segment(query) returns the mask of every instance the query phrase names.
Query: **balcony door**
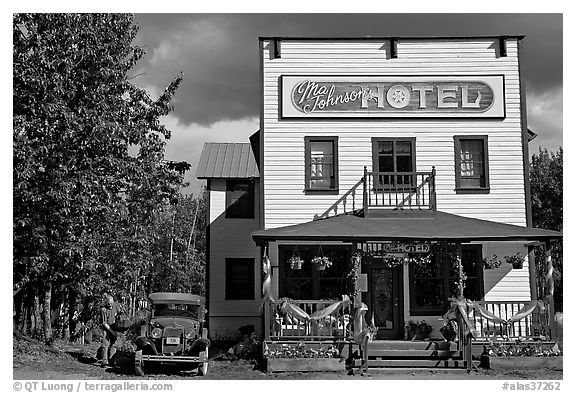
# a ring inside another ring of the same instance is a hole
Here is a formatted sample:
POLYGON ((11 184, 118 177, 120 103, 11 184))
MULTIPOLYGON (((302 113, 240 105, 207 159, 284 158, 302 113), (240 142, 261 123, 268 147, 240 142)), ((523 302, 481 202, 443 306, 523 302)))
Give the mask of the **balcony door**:
POLYGON ((413 173, 416 169, 415 138, 372 138, 373 158, 373 172, 377 172, 375 178, 378 185, 388 188, 400 188, 408 186, 414 186, 416 179, 413 173))

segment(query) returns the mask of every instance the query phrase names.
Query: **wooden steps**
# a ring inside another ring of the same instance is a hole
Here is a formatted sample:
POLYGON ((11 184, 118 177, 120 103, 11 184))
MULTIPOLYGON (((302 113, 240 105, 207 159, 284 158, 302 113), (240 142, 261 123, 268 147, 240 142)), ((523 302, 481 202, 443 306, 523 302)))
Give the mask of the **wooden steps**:
MULTIPOLYGON (((433 369, 437 368, 450 369, 461 369, 466 368, 466 363, 463 359, 462 352, 458 350, 455 343, 436 341, 373 341, 368 344, 368 368, 416 368, 433 369)), ((358 346, 355 346, 352 354, 354 368, 360 367, 362 363, 361 355, 358 346)))
MULTIPOLYGON (((357 344, 337 342, 314 342, 282 341, 273 342, 267 341, 265 346, 272 357, 268 358, 270 372, 295 371, 319 371, 358 370, 363 363, 361 350, 357 344), (339 358, 324 358, 304 359, 299 357, 289 358, 290 354, 298 351, 298 348, 312 350, 320 352, 338 349, 339 358), (287 357, 278 356, 285 348, 287 357)), ((441 341, 399 341, 377 340, 368 343, 368 369, 442 369, 447 370, 466 369, 467 365, 463 358, 462 351, 459 351, 456 343, 441 341)))

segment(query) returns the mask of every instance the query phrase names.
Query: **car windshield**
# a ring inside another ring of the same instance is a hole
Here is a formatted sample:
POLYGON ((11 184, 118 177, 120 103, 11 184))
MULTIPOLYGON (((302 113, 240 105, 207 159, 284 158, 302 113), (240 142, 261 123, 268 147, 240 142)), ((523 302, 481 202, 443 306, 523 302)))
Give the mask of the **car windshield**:
POLYGON ((153 304, 153 317, 176 317, 193 318, 197 319, 198 317, 199 305, 184 304, 180 304, 170 303, 166 304, 153 304))

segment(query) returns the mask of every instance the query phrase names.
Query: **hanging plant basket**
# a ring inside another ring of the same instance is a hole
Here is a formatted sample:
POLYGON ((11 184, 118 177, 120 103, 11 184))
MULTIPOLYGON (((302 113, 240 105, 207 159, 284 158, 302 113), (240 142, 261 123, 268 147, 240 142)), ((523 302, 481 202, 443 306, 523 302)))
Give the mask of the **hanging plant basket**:
POLYGON ((290 258, 288 262, 289 265, 292 270, 300 270, 304 261, 299 257, 295 256, 294 256, 290 258))
POLYGON ((499 258, 495 255, 491 256, 493 257, 485 258, 483 260, 483 264, 485 269, 494 269, 500 267, 502 261, 498 259, 499 258))
POLYGON ((291 257, 288 261, 288 263, 289 267, 293 270, 300 270, 304 261, 300 258, 298 250, 298 246, 295 246, 293 253, 291 257))
POLYGON ((512 265, 513 269, 521 269, 523 268, 524 258, 520 253, 516 253, 516 254, 509 256, 505 256, 504 258, 506 262, 512 265))
POLYGON ((331 267, 332 263, 328 257, 322 256, 323 257, 318 256, 314 258, 310 261, 314 264, 317 269, 321 271, 326 270, 326 268, 327 268, 331 267))

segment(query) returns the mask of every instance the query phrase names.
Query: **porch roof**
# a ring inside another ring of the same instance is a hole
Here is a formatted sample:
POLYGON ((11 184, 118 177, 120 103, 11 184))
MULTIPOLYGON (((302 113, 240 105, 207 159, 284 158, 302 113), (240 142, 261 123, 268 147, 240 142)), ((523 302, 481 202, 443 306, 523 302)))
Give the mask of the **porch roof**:
POLYGON ((478 219, 465 217, 438 211, 433 213, 412 211, 389 214, 384 217, 370 217, 366 218, 353 215, 342 215, 295 225, 258 231, 251 234, 256 243, 268 241, 288 240, 293 241, 333 241, 356 242, 392 240, 446 240, 473 241, 552 240, 562 238, 562 232, 534 228, 530 228, 478 219))

